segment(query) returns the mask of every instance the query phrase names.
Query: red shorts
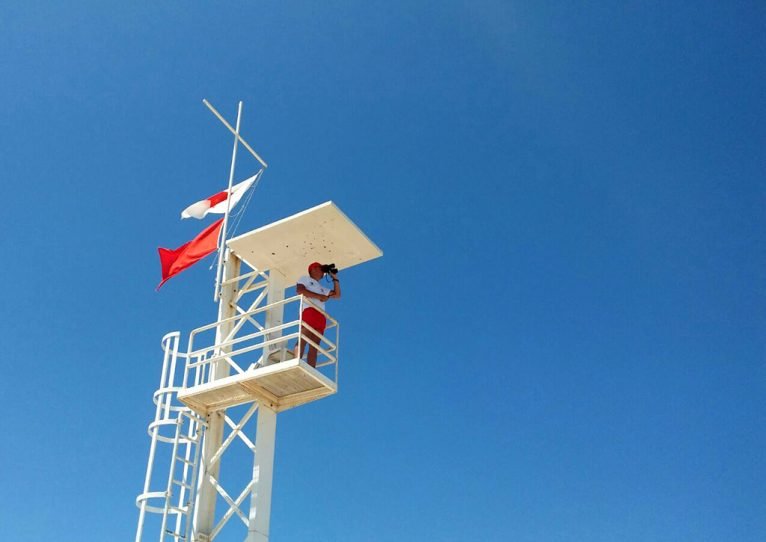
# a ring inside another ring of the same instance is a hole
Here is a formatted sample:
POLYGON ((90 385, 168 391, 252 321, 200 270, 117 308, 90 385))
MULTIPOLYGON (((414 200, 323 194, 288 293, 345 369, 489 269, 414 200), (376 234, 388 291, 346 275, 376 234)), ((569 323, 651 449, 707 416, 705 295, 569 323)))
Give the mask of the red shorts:
POLYGON ((307 307, 309 308, 304 309, 302 315, 302 320, 312 327, 318 332, 323 335, 326 325, 326 319, 324 315, 315 308, 307 307))

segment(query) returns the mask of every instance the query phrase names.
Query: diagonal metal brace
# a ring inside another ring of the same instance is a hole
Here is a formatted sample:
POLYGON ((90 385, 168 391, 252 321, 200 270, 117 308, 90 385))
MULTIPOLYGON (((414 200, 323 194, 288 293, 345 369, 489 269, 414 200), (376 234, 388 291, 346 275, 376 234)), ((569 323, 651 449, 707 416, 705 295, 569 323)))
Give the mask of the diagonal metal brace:
POLYGON ((222 116, 206 99, 203 99, 203 102, 211 111, 243 145, 256 159, 265 169, 269 166, 266 163, 252 148, 241 136, 222 116))

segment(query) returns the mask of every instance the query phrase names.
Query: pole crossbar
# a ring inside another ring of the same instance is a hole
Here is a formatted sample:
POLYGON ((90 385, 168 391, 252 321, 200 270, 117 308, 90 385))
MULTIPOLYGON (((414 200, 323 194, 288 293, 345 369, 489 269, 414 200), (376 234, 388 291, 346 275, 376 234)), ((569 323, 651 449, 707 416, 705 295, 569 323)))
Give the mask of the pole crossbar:
POLYGON ((234 129, 212 105, 204 98, 203 102, 210 110, 224 125, 232 133, 255 158, 264 168, 268 167, 267 163, 263 160, 241 136, 238 132, 239 131, 234 129))

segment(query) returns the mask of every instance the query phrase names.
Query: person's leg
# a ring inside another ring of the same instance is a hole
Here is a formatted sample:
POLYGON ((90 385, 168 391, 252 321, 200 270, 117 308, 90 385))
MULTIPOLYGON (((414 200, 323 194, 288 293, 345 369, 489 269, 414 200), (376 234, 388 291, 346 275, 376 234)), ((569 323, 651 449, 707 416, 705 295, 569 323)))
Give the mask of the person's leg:
MULTIPOLYGON (((311 340, 318 346, 321 342, 321 338, 323 335, 326 325, 326 318, 322 313, 315 311, 316 313, 309 324, 315 329, 317 333, 311 333, 311 340)), ((316 367, 318 352, 317 348, 309 344, 309 353, 307 357, 307 361, 312 367, 316 367)))
MULTIPOLYGON (((305 349, 306 344, 301 335, 298 340, 293 350, 293 353, 296 358, 300 359, 303 357, 303 353, 305 349)), ((306 333, 307 331, 302 325, 301 328, 302 333, 306 333)))
POLYGON ((302 327, 302 333, 299 342, 294 351, 296 357, 302 359, 305 348, 308 345, 308 352, 307 359, 312 366, 315 366, 317 356, 317 352, 316 348, 303 338, 309 339, 319 345, 319 339, 315 334, 306 327, 302 327), (311 362, 312 358, 314 361, 313 365, 311 362))
MULTIPOLYGON (((321 340, 320 337, 324 330, 326 325, 326 319, 323 314, 313 308, 308 308, 303 311, 302 319, 305 324, 302 328, 302 334, 299 346, 299 353, 302 355, 304 347, 307 342, 305 339, 309 339, 317 345, 319 345, 321 340), (307 328, 306 325, 314 329, 317 333, 307 328)), ((309 348, 307 358, 308 363, 315 368, 318 355, 317 348, 309 343, 308 346, 309 348)))
MULTIPOLYGON (((316 367, 317 358, 318 352, 315 346, 308 342, 308 348, 307 361, 310 366, 316 367)), ((314 342, 314 343, 319 344, 319 338, 312 332, 306 329, 304 333, 307 339, 314 342)))
MULTIPOLYGON (((301 335, 299 335, 298 341, 295 346, 293 352, 297 359, 302 359, 303 355, 306 345, 306 341, 303 340, 304 335, 308 335, 310 332, 305 326, 301 325, 301 335)), ((312 309, 308 308, 303 311, 301 315, 301 320, 311 325, 312 317, 312 312, 316 312, 312 309)))

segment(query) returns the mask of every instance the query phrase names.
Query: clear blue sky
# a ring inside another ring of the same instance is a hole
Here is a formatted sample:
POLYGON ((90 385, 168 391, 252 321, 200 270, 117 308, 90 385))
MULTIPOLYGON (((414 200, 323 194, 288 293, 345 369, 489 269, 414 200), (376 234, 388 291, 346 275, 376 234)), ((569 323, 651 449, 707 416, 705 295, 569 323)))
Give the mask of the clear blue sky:
MULTIPOLYGON (((209 266, 200 265, 153 291, 160 278, 156 246, 178 246, 199 231, 199 223, 179 220, 181 208, 221 188, 228 175, 232 139, 200 102, 206 97, 233 119, 238 99, 245 101, 243 133, 270 164, 239 231, 243 232, 332 198, 385 252, 385 257, 344 274, 344 299, 333 307, 343 326, 341 394, 279 416, 272 522, 272 541, 761 541, 766 528, 766 283, 765 279, 766 11, 762 2, 540 2, 256 1, 214 2, 7 2, 0 11, 0 175, 5 212, 0 273, 3 425, 0 440, 0 526, 7 542, 132 540, 149 444, 146 434, 161 363, 160 337, 173 329, 185 332, 215 319, 209 266)), ((237 178, 244 178, 256 165, 244 157, 237 178)))

